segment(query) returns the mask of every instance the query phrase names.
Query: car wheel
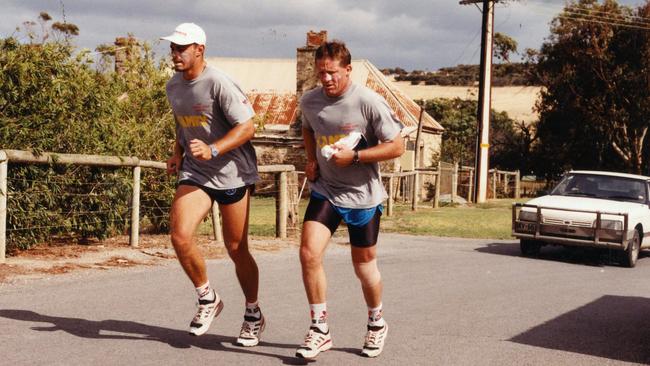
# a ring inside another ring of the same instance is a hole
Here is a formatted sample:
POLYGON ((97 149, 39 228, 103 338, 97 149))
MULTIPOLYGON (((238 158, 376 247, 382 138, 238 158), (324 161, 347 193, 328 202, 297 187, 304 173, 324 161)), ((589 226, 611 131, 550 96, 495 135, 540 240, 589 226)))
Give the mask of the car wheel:
POLYGON ((538 242, 534 240, 526 239, 520 239, 520 247, 522 255, 528 257, 533 257, 539 255, 541 247, 541 243, 538 242))
POLYGON ((621 260, 622 264, 626 267, 631 268, 635 267, 638 257, 640 249, 640 237, 639 232, 635 229, 633 237, 628 244, 627 249, 621 252, 621 260))

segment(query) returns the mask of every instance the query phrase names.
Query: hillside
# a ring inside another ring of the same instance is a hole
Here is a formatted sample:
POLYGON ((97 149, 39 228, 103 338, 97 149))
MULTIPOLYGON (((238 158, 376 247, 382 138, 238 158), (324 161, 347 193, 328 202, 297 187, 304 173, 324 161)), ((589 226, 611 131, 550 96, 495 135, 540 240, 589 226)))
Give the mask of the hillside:
MULTIPOLYGON (((498 111, 506 111, 510 117, 517 121, 522 121, 529 123, 537 119, 538 115, 533 112, 533 107, 539 95, 540 87, 536 86, 508 86, 504 87, 492 87, 492 108, 498 111)), ((445 98, 478 99, 478 87, 451 86, 427 85, 413 85, 407 81, 393 81, 397 86, 414 100, 440 98, 445 98)))
MULTIPOLYGON (((458 65, 458 66, 442 68, 436 71, 428 72, 417 70, 408 72, 402 68, 387 69, 383 69, 382 72, 387 75, 393 75, 395 80, 400 81, 407 81, 415 85, 421 84, 428 85, 453 86, 473 86, 477 84, 479 79, 480 69, 479 65, 458 65)), ((502 64, 492 64, 492 86, 532 86, 535 84, 529 73, 530 64, 526 63, 504 63, 502 64)))

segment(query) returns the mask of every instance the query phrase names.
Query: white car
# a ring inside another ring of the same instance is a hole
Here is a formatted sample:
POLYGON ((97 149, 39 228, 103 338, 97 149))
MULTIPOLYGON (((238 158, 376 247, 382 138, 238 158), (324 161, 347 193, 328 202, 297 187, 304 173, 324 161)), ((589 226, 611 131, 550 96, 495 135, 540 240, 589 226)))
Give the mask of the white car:
POLYGON ((543 245, 550 244, 569 246, 583 246, 614 249, 619 251, 621 263, 628 267, 635 267, 640 249, 650 248, 650 210, 649 191, 650 177, 628 174, 598 171, 572 171, 567 173, 555 188, 547 195, 533 199, 524 204, 518 203, 513 204, 512 215, 512 235, 520 239, 521 252, 525 256, 536 256, 543 245))

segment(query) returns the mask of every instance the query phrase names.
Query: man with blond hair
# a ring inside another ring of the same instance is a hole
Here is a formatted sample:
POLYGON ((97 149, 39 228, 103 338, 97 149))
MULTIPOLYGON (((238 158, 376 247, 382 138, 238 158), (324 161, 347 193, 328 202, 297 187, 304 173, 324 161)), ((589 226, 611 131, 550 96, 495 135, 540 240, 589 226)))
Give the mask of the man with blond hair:
POLYGON ((303 279, 311 314, 311 324, 303 344, 296 350, 296 357, 314 359, 319 353, 332 348, 332 339, 327 321, 326 290, 326 278, 322 263, 324 252, 331 237, 342 220, 347 224, 354 270, 361 284, 363 295, 368 308, 368 322, 365 339, 361 354, 367 357, 376 357, 382 352, 389 327, 383 317, 381 276, 377 266, 376 249, 383 200, 387 197, 380 178, 378 162, 399 157, 404 151, 404 143, 400 134, 402 126, 384 99, 366 87, 354 84, 350 78, 352 69, 350 52, 342 41, 324 42, 315 53, 316 72, 322 85, 305 93, 300 102, 303 120, 303 136, 307 160, 305 171, 312 192, 303 223, 300 252, 303 279))

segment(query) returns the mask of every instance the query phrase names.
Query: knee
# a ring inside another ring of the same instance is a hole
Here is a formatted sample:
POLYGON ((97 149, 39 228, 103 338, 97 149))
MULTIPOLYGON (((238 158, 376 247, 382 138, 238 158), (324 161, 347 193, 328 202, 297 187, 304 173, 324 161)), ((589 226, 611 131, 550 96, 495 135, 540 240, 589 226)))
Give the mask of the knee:
POLYGON ((305 245, 300 248, 300 258, 301 264, 303 268, 309 268, 307 269, 319 267, 321 263, 321 257, 315 252, 305 245))
POLYGON ((377 262, 375 258, 367 262, 362 262, 354 263, 354 268, 356 276, 358 277, 361 283, 362 287, 367 288, 372 287, 380 283, 381 279, 381 275, 378 269, 377 262))
POLYGON ((171 238, 172 244, 177 254, 181 255, 190 251, 192 243, 192 237, 193 236, 175 232, 171 234, 171 238))
POLYGON ((249 253, 248 247, 240 242, 236 242, 234 243, 230 243, 226 246, 229 257, 235 262, 239 261, 250 256, 250 251, 249 253))

